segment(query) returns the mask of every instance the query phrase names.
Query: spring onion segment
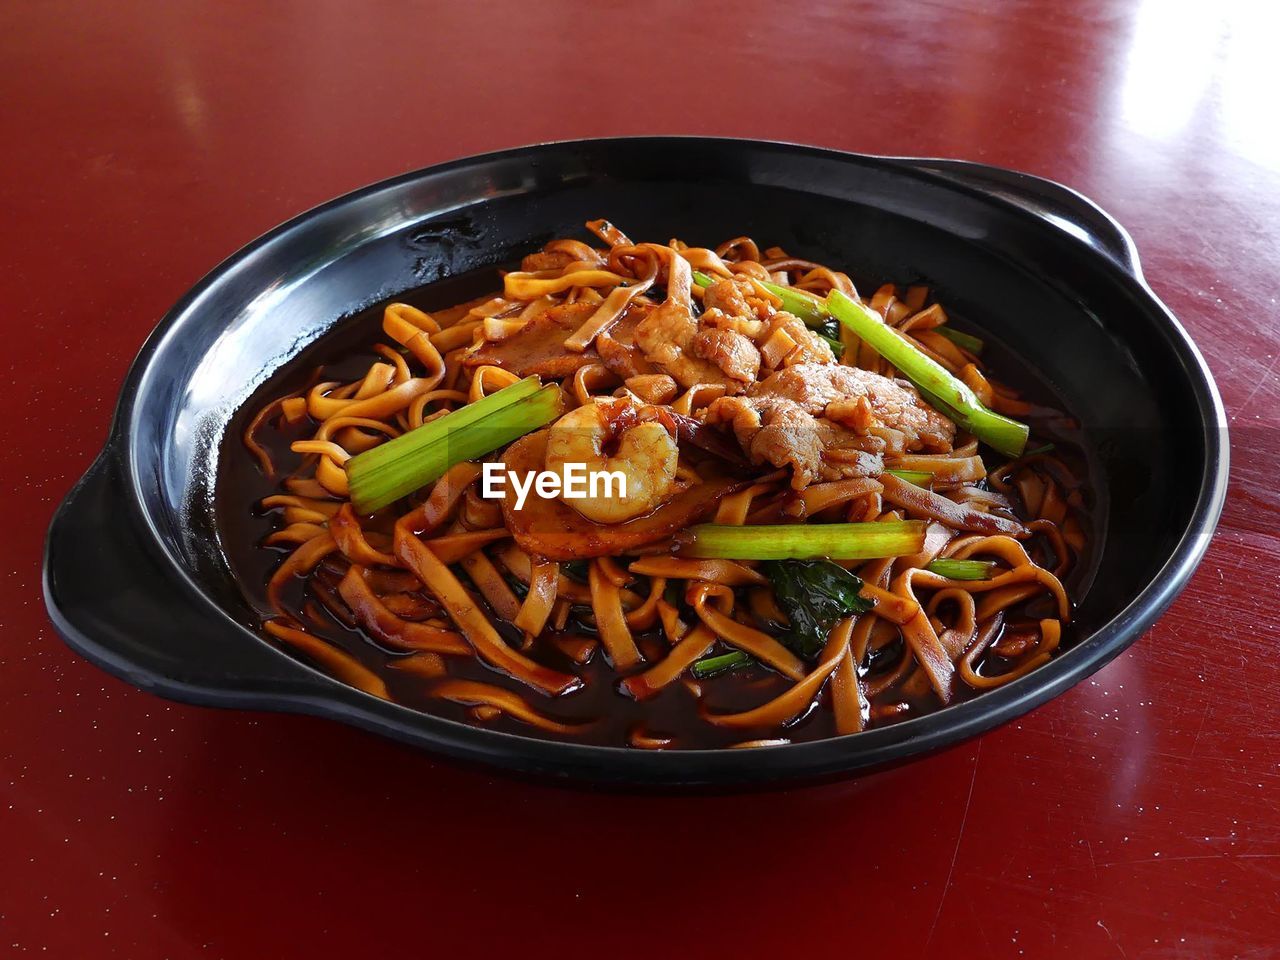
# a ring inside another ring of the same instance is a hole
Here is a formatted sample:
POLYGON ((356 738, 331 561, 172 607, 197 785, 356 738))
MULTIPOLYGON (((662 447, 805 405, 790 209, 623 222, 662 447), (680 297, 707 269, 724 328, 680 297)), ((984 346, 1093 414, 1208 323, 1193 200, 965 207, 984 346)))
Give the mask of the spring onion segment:
POLYGON ((984 341, 977 337, 952 328, 945 324, 932 329, 938 334, 950 340, 958 346, 976 356, 982 353, 984 346, 984 341))
POLYGON ((973 560, 939 559, 931 562, 925 567, 928 571, 943 577, 954 580, 989 580, 995 566, 994 562, 973 560))
POLYGON ((677 553, 684 557, 763 560, 810 559, 852 560, 885 558, 914 554, 923 549, 926 525, 924 521, 896 521, 890 522, 840 523, 745 526, 706 524, 693 525, 677 537, 677 553))
POLYGON ((877 313, 837 290, 832 290, 827 299, 827 306, 832 315, 867 343, 924 393, 927 399, 966 430, 999 452, 1012 457, 1022 456, 1029 433, 1028 426, 986 409, 969 387, 887 325, 877 313))
POLYGON ((694 662, 692 666, 692 675, 697 679, 706 679, 719 673, 752 663, 752 658, 747 654, 741 651, 733 651, 725 654, 705 658, 694 662))
POLYGON ((928 471, 914 470, 887 469, 885 472, 914 485, 926 488, 930 488, 934 480, 934 474, 928 471))
POLYGON ((354 457, 345 463, 351 499, 358 513, 372 513, 440 478, 453 464, 483 456, 556 419, 564 410, 563 392, 555 385, 542 386, 537 377, 529 377, 354 457))

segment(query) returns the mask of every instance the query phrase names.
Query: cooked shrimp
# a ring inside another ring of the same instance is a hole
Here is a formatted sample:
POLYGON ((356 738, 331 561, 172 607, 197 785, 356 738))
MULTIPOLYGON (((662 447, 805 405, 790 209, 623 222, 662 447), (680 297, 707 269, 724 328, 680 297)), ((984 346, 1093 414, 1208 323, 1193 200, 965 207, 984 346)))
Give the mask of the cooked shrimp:
POLYGON ((606 524, 621 523, 651 512, 675 492, 678 451, 674 431, 655 419, 659 414, 657 408, 637 406, 623 399, 586 404, 564 415, 550 427, 544 468, 561 475, 564 490, 565 467, 570 464, 584 464, 588 474, 603 472, 621 474, 626 484, 617 496, 562 497, 566 503, 587 519, 606 524), (605 446, 615 446, 612 455, 606 454, 605 446))

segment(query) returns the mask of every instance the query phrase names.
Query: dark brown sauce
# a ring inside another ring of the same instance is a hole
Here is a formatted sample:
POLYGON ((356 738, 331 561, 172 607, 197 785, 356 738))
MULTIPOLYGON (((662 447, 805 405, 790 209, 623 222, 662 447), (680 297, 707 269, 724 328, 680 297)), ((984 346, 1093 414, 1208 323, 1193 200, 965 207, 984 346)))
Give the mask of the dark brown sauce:
MULTIPOLYGON (((472 717, 471 708, 427 695, 431 681, 389 666, 404 655, 393 652, 330 614, 308 583, 296 578, 284 592, 290 609, 313 613, 325 625, 307 627, 379 674, 397 703, 450 719, 532 737, 626 747, 633 733, 672 739, 674 747, 717 748, 756 739, 818 740, 836 735, 826 691, 816 705, 784 730, 723 728, 707 723, 699 714, 741 711, 755 707, 785 692, 793 683, 761 665, 746 666, 697 683, 703 692, 699 700, 683 681, 674 682, 651 698, 639 703, 618 690, 618 677, 599 646, 587 665, 576 664, 550 642, 550 636, 537 639, 529 654, 540 663, 583 677, 582 689, 558 698, 547 698, 470 657, 445 657, 450 676, 497 685, 517 692, 544 715, 558 721, 586 725, 576 734, 549 733, 504 715, 481 722, 472 717)), ((220 545, 248 603, 265 618, 275 615, 266 597, 266 582, 290 548, 263 547, 263 539, 278 527, 278 517, 257 507, 262 498, 281 492, 278 481, 266 477, 240 439, 249 421, 266 403, 304 387, 320 365, 325 379, 347 381, 361 377, 376 358, 372 345, 386 340, 379 329, 384 303, 340 322, 334 331, 306 349, 253 395, 233 417, 222 441, 216 492, 220 545)), ((435 284, 395 299, 428 309, 439 309, 481 295, 494 286, 492 269, 435 284)), ((898 722, 941 708, 933 694, 905 696, 899 683, 872 701, 872 727, 898 722)), ((997 378, 1047 406, 1057 406, 1042 381, 991 342, 985 356, 997 378)), ((1082 477, 1088 477, 1081 435, 1067 426, 1033 421, 1030 448, 1051 441, 1082 477)), ((256 437, 275 462, 278 476, 288 476, 302 459, 288 447, 314 428, 305 423, 294 429, 261 428, 256 437)), ((1087 552, 1064 580, 1069 595, 1078 602, 1092 564, 1087 552)), ((1044 598, 1036 598, 1012 610, 1010 631, 1041 614, 1051 615, 1044 598)), ((666 653, 667 641, 657 632, 635 637, 649 667, 666 653)), ((870 663, 871 676, 891 670, 902 641, 896 641, 870 663)), ((519 648, 520 633, 494 616, 489 617, 511 645, 519 648)), ((954 703, 979 695, 957 678, 954 703)), ((590 628, 571 619, 564 633, 592 636, 590 628)), ((987 667, 1001 671, 1019 662, 991 658, 987 667)), ((1071 646, 1071 624, 1064 627, 1063 648, 1071 646)), ((989 450, 983 450, 990 469, 999 464, 989 450)), ((1091 546, 1097 533, 1085 522, 1091 546)), ((691 611, 683 612, 686 623, 697 619, 691 611)))

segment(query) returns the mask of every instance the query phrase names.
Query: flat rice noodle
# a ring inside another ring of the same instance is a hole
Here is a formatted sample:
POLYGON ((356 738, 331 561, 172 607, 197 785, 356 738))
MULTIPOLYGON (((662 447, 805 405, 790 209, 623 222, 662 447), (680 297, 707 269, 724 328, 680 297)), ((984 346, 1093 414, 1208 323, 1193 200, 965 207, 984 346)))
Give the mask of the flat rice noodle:
POLYGON ((999 620, 993 620, 982 630, 960 661, 960 674, 965 683, 977 690, 989 690, 1006 684, 1036 669, 1049 661, 1060 640, 1060 623, 1055 620, 1047 619, 1040 621, 1041 641, 1034 653, 1011 670, 997 676, 983 676, 977 672, 977 661, 999 633, 999 620))
POLYGON ((663 556, 642 557, 628 567, 631 573, 647 576, 676 579, 699 580, 731 586, 763 585, 769 582, 761 573, 735 561, 720 559, 691 559, 663 556))
MULTIPOLYGON (((436 619, 442 612, 438 604, 433 600, 418 593, 396 593, 379 597, 388 610, 403 619, 416 622, 426 621, 436 619)), ((429 622, 427 626, 436 626, 429 622)))
POLYGON ((1004 587, 984 594, 978 603, 975 615, 979 620, 985 620, 1042 592, 1042 587, 1037 583, 1031 583, 1004 587))
POLYGON ((589 582, 591 594, 591 604, 600 638, 616 670, 632 669, 643 661, 632 636, 623 612, 618 585, 606 577, 601 568, 601 560, 591 561, 589 568, 589 582))
POLYGON ((824 510, 870 494, 880 493, 883 485, 875 479, 867 478, 853 478, 844 480, 813 484, 801 491, 800 496, 805 506, 806 516, 813 516, 824 510))
POLYGON ((925 471, 934 475, 934 482, 947 484, 973 482, 985 478, 987 471, 980 456, 961 457, 932 455, 905 455, 893 459, 885 464, 892 469, 915 471, 925 471))
POLYGON ((621 685, 635 700, 643 700, 651 697, 682 676, 693 663, 707 653, 717 640, 716 634, 704 624, 699 623, 673 646, 667 657, 644 672, 630 676, 622 681, 621 685))
MULTIPOLYGON (((504 544, 494 550, 497 557, 511 574, 527 586, 531 583, 533 561, 530 556, 514 544, 504 544)), ((561 573, 558 577, 557 586, 557 593, 559 597, 576 604, 588 604, 592 601, 589 587, 576 580, 561 573)), ((624 591, 624 607, 625 597, 631 591, 624 591)))
POLYGON ((583 684, 579 677, 562 673, 534 662, 508 646, 454 574, 432 553, 428 547, 405 527, 398 523, 395 536, 395 553, 436 597, 481 659, 492 666, 549 695, 560 695, 577 689, 583 684))
POLYGON ((379 641, 398 650, 411 651, 418 650, 443 654, 468 655, 473 651, 457 631, 444 630, 405 620, 392 612, 374 593, 365 581, 363 567, 352 565, 338 585, 338 592, 363 628, 379 641))
POLYGON ((533 565, 529 589, 517 615, 512 622, 518 628, 530 635, 536 636, 541 633, 551 614, 557 595, 557 588, 559 576, 559 563, 543 561, 533 565))
MULTIPOLYGON (((628 628, 633 631, 643 632, 652 628, 659 618, 658 605, 661 601, 667 584, 667 579, 660 577, 653 577, 650 582, 650 591, 648 596, 641 605, 626 612, 625 618, 628 628)), ((624 601, 623 608, 627 608, 624 601)))
POLYGON ((441 561, 447 564, 455 563, 491 543, 508 538, 510 534, 504 527, 495 529, 471 531, 448 534, 427 541, 428 545, 441 561))
POLYGON ((755 497, 775 492, 777 486, 775 482, 758 481, 751 486, 726 496, 718 506, 714 522, 723 525, 743 525, 746 521, 755 497))
POLYGON ((505 622, 513 622, 519 614, 521 603, 512 590, 505 579, 485 553, 478 551, 469 554, 460 560, 459 564, 499 618, 505 622))
POLYGON ((921 551, 917 554, 896 558, 895 567, 899 571, 914 567, 924 567, 934 560, 953 539, 955 532, 949 527, 936 521, 931 521, 926 528, 924 544, 921 551))
POLYGON ((289 646, 305 654, 320 665, 335 678, 351 686, 384 700, 392 700, 383 680, 350 655, 327 642, 300 629, 288 626, 278 620, 266 620, 263 625, 266 631, 289 646))
POLYGON ((398 559, 391 555, 377 550, 368 542, 356 516, 352 506, 349 502, 344 504, 328 523, 328 529, 342 554, 352 563, 364 566, 379 565, 395 567, 400 565, 398 559))
POLYGON ((873 601, 875 605, 874 611, 876 615, 892 623, 900 625, 905 624, 918 614, 919 606, 913 598, 908 598, 889 591, 874 584, 864 582, 859 594, 862 598, 873 601))
POLYGON ((976 555, 997 557, 1011 567, 1025 566, 1032 563, 1024 547, 1017 541, 1005 536, 996 537, 968 538, 947 552, 947 559, 968 559, 976 555))
POLYGON ((858 679, 852 649, 847 646, 832 678, 832 705, 837 733, 843 735, 861 731, 865 723, 865 715, 869 708, 858 679))
POLYGON ((581 732, 585 725, 561 723, 543 715, 530 706, 524 698, 513 692, 490 684, 461 679, 446 679, 432 685, 429 691, 431 696, 466 705, 491 707, 516 719, 550 732, 569 734, 581 732))
POLYGON ((954 664, 947 650, 943 645, 925 611, 919 605, 913 591, 913 579, 925 572, 918 569, 910 569, 898 576, 892 585, 894 593, 917 604, 915 615, 900 626, 901 633, 914 658, 924 672, 932 688, 943 704, 950 703, 953 693, 954 664))
MULTIPOLYGON (((507 484, 503 507, 505 521, 516 542, 526 553, 552 560, 569 561, 624 553, 663 540, 712 513, 721 499, 744 483, 726 478, 705 480, 677 494, 650 514, 619 524, 602 524, 589 520, 558 498, 541 498, 531 488, 523 509, 516 510, 514 484, 507 484)), ((542 430, 515 441, 504 454, 503 461, 509 471, 523 476, 544 469, 548 430, 542 430)))
POLYGON ((848 652, 854 619, 846 617, 833 627, 818 663, 812 671, 801 679, 788 691, 759 707, 738 713, 724 714, 705 713, 705 718, 713 725, 738 728, 759 727, 781 727, 793 720, 809 707, 827 680, 840 664, 848 652))
POLYGON ((688 632, 688 626, 679 618, 679 612, 676 607, 668 603, 663 599, 659 599, 657 606, 658 612, 663 628, 664 633, 669 644, 673 646, 688 632))
POLYGON ((574 662, 580 665, 589 662, 599 645, 597 641, 588 637, 576 635, 555 635, 550 637, 548 642, 554 647, 574 662))
POLYGON ((267 598, 275 610, 288 614, 280 595, 285 583, 294 576, 304 576, 310 573, 321 560, 337 550, 337 544, 327 532, 308 541, 297 548, 283 561, 270 578, 266 590, 267 598))
POLYGON ((903 508, 910 515, 937 520, 954 529, 987 534, 1004 534, 1016 537, 1026 537, 1030 532, 1017 521, 974 510, 887 473, 879 478, 884 488, 882 495, 885 500, 903 508))
POLYGON ((397 658, 389 662, 388 667, 420 677, 433 679, 446 675, 446 668, 443 660, 439 655, 428 652, 420 652, 409 656, 397 658))
POLYGON ((293 523, 268 535, 263 541, 264 545, 273 545, 281 543, 290 543, 299 545, 324 534, 327 528, 317 523, 303 521, 293 523))
POLYGON ((734 620, 727 612, 722 612, 706 601, 708 597, 733 598, 729 587, 697 582, 689 585, 690 601, 701 621, 726 643, 753 656, 794 681, 804 678, 804 666, 801 660, 772 636, 734 620))
MULTIPOLYGON (((1059 618, 1064 623, 1070 621, 1070 603, 1062 584, 1052 573, 1034 564, 1026 564, 1000 574, 988 580, 975 581, 953 580, 938 575, 926 570, 909 570, 895 581, 894 593, 898 592, 897 585, 905 577, 910 577, 912 583, 931 588, 955 587, 971 593, 987 593, 1000 590, 1014 585, 1037 584, 1052 595, 1057 603, 1059 618)), ((978 619, 986 619, 980 609, 978 619)))
POLYGON ((435 483, 427 499, 419 506, 398 520, 397 527, 402 526, 421 537, 433 533, 452 517, 468 487, 478 479, 482 468, 476 463, 465 461, 452 466, 435 483))
MULTIPOLYGON (((274 479, 275 469, 272 459, 266 449, 256 442, 255 436, 260 427, 264 424, 284 406, 286 397, 273 401, 261 408, 251 421, 242 434, 242 442, 258 461, 263 472, 268 479, 274 479)), ((298 399, 293 397, 286 399, 298 399)))

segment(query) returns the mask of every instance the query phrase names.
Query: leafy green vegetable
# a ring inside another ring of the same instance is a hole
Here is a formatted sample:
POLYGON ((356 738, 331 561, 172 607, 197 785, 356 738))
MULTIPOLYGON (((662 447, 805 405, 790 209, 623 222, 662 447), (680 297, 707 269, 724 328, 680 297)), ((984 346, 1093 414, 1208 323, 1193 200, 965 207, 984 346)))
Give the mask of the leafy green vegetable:
POLYGON ((749 664, 754 661, 749 655, 741 651, 736 650, 725 654, 704 658, 694 662, 691 669, 693 676, 697 679, 706 679, 719 673, 749 664))
POLYGON ((811 658, 817 655, 826 643, 830 631, 836 622, 849 615, 865 613, 872 609, 874 602, 860 596, 863 580, 829 560, 781 560, 764 563, 760 569, 772 583, 779 604, 791 624, 781 640, 800 656, 811 658))

